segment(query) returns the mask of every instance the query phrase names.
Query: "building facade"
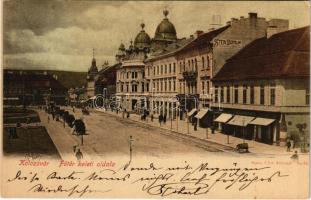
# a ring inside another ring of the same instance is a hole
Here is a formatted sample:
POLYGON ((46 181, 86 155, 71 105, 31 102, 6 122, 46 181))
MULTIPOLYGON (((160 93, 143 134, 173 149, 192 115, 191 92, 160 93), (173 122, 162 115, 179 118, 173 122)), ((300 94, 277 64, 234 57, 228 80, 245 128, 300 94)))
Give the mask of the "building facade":
POLYGON ((3 87, 4 101, 4 105, 45 105, 48 101, 52 101, 59 105, 64 105, 66 102, 67 93, 67 89, 57 80, 57 77, 46 73, 38 73, 30 71, 20 70, 4 70, 4 82, 3 87))
POLYGON ((121 65, 117 73, 117 96, 120 100, 122 106, 134 111, 137 107, 147 109, 155 113, 165 113, 169 116, 175 117, 187 113, 194 114, 194 110, 211 107, 214 96, 213 84, 211 80, 221 69, 227 59, 234 55, 253 41, 266 35, 271 32, 277 33, 288 29, 288 20, 276 19, 268 20, 257 16, 257 13, 249 13, 249 17, 237 19, 233 18, 227 25, 217 29, 212 29, 207 32, 197 31, 188 38, 178 38, 176 29, 173 24, 168 18, 168 12, 164 10, 164 18, 157 27, 155 33, 154 38, 150 39, 149 35, 142 30, 136 37, 134 44, 127 49, 125 49, 122 43, 116 56, 121 65), (141 51, 143 47, 144 50, 141 57, 137 58, 137 54, 141 51))
POLYGON ((214 102, 212 106, 216 113, 216 120, 220 125, 224 133, 255 140, 269 144, 279 144, 285 141, 286 137, 292 137, 296 142, 305 140, 302 137, 310 130, 309 125, 309 52, 310 39, 309 32, 309 27, 305 27, 278 33, 269 34, 252 42, 227 61, 220 71, 216 75, 213 79, 214 89, 214 102), (303 131, 298 129, 299 124, 304 124, 305 128, 303 131), (230 116, 226 118, 223 116, 230 116))

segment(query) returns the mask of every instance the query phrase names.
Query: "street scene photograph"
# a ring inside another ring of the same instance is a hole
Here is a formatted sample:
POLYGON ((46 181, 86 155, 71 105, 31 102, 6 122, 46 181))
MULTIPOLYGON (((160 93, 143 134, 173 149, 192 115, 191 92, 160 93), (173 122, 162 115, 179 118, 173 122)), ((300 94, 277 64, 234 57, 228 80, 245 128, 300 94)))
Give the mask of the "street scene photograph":
POLYGON ((2 160, 9 160, 2 167, 2 173, 9 177, 1 182, 8 196, 12 195, 10 187, 21 186, 20 197, 40 197, 54 195, 62 197, 114 197, 139 198, 174 198, 301 198, 309 195, 308 191, 310 136, 310 4, 306 1, 224 1, 117 1, 7 0, 2 2, 3 11, 2 110, 2 160), (103 167, 105 178, 95 173, 82 180, 91 181, 105 180, 100 182, 69 186, 66 181, 82 179, 85 167, 103 167), (148 180, 139 192, 132 188, 119 193, 115 188, 127 187, 127 181, 138 176, 129 187, 148 180), (28 185, 54 167, 56 172, 43 182, 36 185, 28 185), (291 191, 272 192, 274 185, 286 188, 287 181, 296 187, 291 191), (190 175, 213 169, 218 171, 194 178, 190 175), (177 184, 173 178, 189 170, 195 170, 182 177, 177 184), (305 177, 300 189, 294 176, 305 177), (219 171, 229 171, 238 166, 237 173, 230 175, 219 171), (78 170, 63 176, 58 175, 72 169, 76 166, 78 170), (216 172, 220 174, 213 184, 204 181, 211 181, 216 172), (16 180, 31 180, 26 186, 16 180), (220 184, 233 183, 224 189, 220 184), (104 170, 113 171, 109 178, 104 170), (237 191, 226 190, 231 187, 237 187, 237 191), (57 185, 60 180, 66 180, 63 185, 57 185), (113 187, 105 190, 101 184, 113 187), (243 174, 237 175, 240 169, 244 169, 243 174), (119 173, 128 172, 122 178, 119 173), (237 176, 236 180, 231 180, 231 176, 237 176), (195 167, 197 163, 201 163, 200 168, 195 167), (252 175, 246 173, 255 170, 252 175), (29 174, 36 174, 30 179, 29 174))

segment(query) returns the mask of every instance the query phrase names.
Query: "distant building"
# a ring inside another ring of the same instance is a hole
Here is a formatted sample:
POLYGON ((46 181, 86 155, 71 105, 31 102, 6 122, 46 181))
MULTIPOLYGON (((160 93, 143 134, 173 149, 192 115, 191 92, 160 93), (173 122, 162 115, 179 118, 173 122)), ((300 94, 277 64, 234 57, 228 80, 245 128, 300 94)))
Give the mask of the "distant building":
POLYGON ((296 141, 302 141, 304 136, 297 127, 298 124, 306 124, 305 134, 309 133, 310 128, 309 107, 310 48, 310 27, 304 27, 296 29, 278 33, 274 29, 272 33, 268 31, 266 36, 257 39, 249 44, 235 55, 229 59, 213 78, 214 90, 214 103, 212 106, 216 113, 216 120, 222 124, 222 128, 225 133, 232 134, 236 136, 252 139, 269 144, 278 144, 285 141, 285 138, 291 137, 296 141))
POLYGON ((55 79, 57 77, 45 73, 41 73, 29 72, 21 70, 4 70, 4 82, 3 87, 4 101, 4 105, 28 105, 32 104, 35 105, 42 104, 40 105, 46 104, 47 101, 53 101, 57 104, 61 105, 65 104, 67 95, 67 90, 59 81, 55 79))
POLYGON ((108 62, 106 62, 103 67, 96 75, 94 79, 95 81, 95 95, 100 94, 106 97, 107 98, 109 98, 115 95, 116 91, 116 73, 117 69, 120 65, 120 63, 116 63, 116 64, 110 66, 108 62))
POLYGON ((95 77, 98 72, 98 69, 96 65, 96 60, 93 54, 93 57, 90 68, 89 69, 87 75, 87 85, 86 89, 87 97, 89 98, 95 96, 95 77))

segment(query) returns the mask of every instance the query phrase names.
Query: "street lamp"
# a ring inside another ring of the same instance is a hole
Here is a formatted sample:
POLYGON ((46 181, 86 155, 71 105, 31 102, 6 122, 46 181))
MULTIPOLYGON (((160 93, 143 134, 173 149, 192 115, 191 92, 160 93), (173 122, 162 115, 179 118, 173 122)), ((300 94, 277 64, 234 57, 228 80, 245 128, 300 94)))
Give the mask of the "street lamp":
POLYGON ((152 114, 154 114, 154 94, 155 88, 152 88, 152 114))

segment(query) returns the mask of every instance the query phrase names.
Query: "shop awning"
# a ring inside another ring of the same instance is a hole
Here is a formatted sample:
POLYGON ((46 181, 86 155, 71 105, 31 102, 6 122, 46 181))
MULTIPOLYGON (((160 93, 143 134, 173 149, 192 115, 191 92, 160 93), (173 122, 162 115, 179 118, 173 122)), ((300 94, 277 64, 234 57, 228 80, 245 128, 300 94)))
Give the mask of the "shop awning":
POLYGON ((225 113, 222 113, 221 115, 217 117, 214 121, 216 122, 225 123, 229 121, 232 117, 233 115, 225 113))
POLYGON ((198 110, 194 108, 195 109, 192 109, 189 113, 188 111, 187 116, 191 116, 198 110))
POLYGON ((254 120, 249 123, 249 124, 258 125, 267 126, 274 122, 275 120, 276 119, 262 118, 255 118, 254 120))
POLYGON ((244 116, 240 115, 236 115, 228 122, 226 123, 230 125, 241 126, 245 127, 256 117, 244 116))
POLYGON ((194 116, 196 117, 194 118, 201 119, 208 113, 208 109, 202 109, 194 116))

